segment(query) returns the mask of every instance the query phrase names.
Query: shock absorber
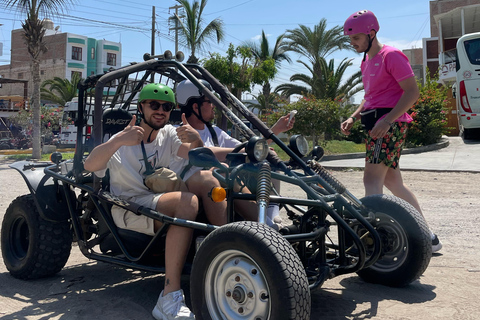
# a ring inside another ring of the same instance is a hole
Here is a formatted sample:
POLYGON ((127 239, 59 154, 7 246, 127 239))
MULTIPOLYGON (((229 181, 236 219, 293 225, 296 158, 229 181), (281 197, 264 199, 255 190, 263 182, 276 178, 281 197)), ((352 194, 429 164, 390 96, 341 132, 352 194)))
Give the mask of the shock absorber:
POLYGON ((329 184, 330 184, 335 191, 341 194, 343 194, 344 193, 346 189, 344 185, 340 182, 318 162, 314 160, 309 160, 308 165, 318 174, 329 184))
POLYGON ((258 210, 259 223, 265 223, 266 219, 267 209, 269 204, 271 188, 271 169, 270 165, 267 161, 263 161, 260 165, 257 182, 257 189, 256 198, 258 210))
POLYGON ((353 195, 349 192, 343 184, 339 181, 328 171, 318 162, 314 160, 310 160, 307 164, 311 168, 331 186, 334 190, 348 199, 353 203, 358 206, 363 206, 361 202, 353 195))

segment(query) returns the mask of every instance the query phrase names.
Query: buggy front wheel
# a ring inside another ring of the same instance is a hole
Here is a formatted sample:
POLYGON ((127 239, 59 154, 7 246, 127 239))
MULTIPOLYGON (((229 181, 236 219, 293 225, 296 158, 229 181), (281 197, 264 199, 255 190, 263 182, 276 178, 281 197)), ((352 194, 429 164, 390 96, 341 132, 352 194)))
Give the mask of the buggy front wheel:
POLYGON ((308 283, 304 268, 292 246, 277 232, 266 225, 248 221, 229 224, 218 229, 209 234, 202 243, 195 257, 191 275, 191 292, 193 310, 199 319, 276 319, 310 319, 310 295, 308 283))

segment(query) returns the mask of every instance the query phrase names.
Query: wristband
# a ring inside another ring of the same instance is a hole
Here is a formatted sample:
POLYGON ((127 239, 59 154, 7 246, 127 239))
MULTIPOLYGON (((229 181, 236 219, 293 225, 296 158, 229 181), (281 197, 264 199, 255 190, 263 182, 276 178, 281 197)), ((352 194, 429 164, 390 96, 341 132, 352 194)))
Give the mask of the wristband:
POLYGON ((350 117, 353 121, 354 123, 357 119, 355 117, 351 116, 347 119, 350 119, 350 117))
POLYGON ((386 118, 383 118, 382 121, 386 123, 390 126, 394 125, 393 124, 393 121, 392 123, 387 121, 386 118))

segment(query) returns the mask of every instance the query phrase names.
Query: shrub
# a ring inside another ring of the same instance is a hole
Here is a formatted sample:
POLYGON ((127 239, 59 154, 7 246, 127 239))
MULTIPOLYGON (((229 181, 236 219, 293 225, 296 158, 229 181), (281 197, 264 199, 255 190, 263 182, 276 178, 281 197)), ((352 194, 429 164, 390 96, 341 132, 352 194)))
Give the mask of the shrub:
POLYGON ((409 126, 409 130, 407 134, 407 146, 421 146, 436 143, 441 139, 442 135, 446 133, 451 129, 447 127, 447 110, 446 106, 447 102, 447 87, 437 84, 438 76, 432 80, 427 69, 425 85, 418 84, 420 91, 420 97, 409 112, 413 119, 409 126))
MULTIPOLYGON (((42 106, 41 109, 41 134, 44 138, 48 139, 52 137, 53 132, 59 132, 63 113, 60 108, 53 108, 42 106)), ((13 124, 22 128, 27 136, 31 137, 31 133, 33 129, 33 111, 29 110, 20 110, 15 116, 11 118, 13 124)))
POLYGON ((328 140, 340 137, 340 116, 341 110, 336 102, 329 100, 317 99, 312 96, 308 96, 299 99, 298 101, 286 105, 277 112, 272 113, 267 116, 267 121, 269 126, 273 125, 281 116, 293 110, 297 110, 298 112, 295 117, 295 126, 288 132, 293 134, 298 133, 303 135, 306 137, 312 137, 312 140, 317 146, 319 138, 323 136, 327 140, 328 140))

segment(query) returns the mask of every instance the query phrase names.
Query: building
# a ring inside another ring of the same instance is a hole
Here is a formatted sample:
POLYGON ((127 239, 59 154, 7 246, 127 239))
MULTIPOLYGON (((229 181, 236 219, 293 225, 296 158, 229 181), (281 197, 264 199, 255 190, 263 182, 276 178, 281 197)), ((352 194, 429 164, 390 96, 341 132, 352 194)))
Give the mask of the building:
MULTIPOLYGON (((76 34, 59 32, 59 26, 55 27, 51 20, 45 19, 44 23, 46 30, 44 40, 48 49, 48 51, 40 55, 40 76, 42 81, 56 77, 70 80, 73 73, 77 73, 83 78, 96 74, 104 73, 111 68, 117 68, 121 66, 121 56, 122 52, 121 43, 109 41, 103 39, 99 40, 76 34)), ((0 78, 23 80, 28 80, 27 98, 28 93, 32 91, 33 85, 31 78, 30 64, 31 58, 27 50, 23 37, 23 29, 12 30, 11 39, 11 60, 9 65, 0 66, 0 78)), ((0 96, 7 96, 18 95, 25 96, 23 86, 17 83, 4 83, 0 89, 0 96)))
POLYGON ((455 82, 456 74, 455 64, 456 60, 456 44, 458 39, 463 35, 476 32, 480 32, 480 0, 446 0, 442 1, 430 1, 430 10, 433 17, 431 24, 431 35, 436 39, 438 50, 438 64, 431 66, 436 66, 439 72, 439 77, 441 82, 446 85, 450 85, 455 82))
POLYGON ((456 67, 455 63, 456 57, 456 44, 458 39, 465 34, 476 32, 480 32, 480 0, 437 0, 429 2, 430 10, 430 38, 424 38, 422 48, 404 50, 403 52, 407 55, 417 78, 423 80, 427 70, 432 78, 438 73, 441 84, 449 87, 448 96, 450 111, 448 115, 448 127, 454 128, 449 135, 458 135, 458 121, 456 113, 456 102, 452 95, 451 86, 456 80, 456 67))

